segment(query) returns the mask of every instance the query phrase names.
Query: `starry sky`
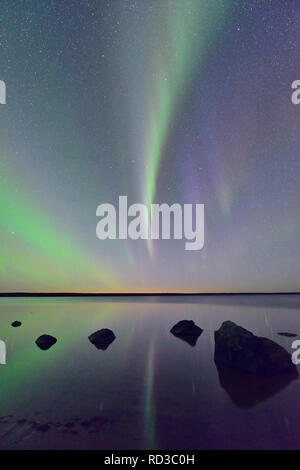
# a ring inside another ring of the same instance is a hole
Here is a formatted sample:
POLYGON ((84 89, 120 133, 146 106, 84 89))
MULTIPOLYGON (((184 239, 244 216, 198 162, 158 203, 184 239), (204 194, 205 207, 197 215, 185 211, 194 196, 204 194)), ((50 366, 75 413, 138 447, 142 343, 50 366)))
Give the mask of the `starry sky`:
POLYGON ((0 79, 6 81, 7 104, 0 107, 0 292, 256 292, 299 291, 300 265, 299 164, 300 106, 291 104, 291 83, 300 78, 300 3, 295 0, 77 0, 72 2, 65 0, 0 0, 0 79), (128 195, 128 203, 205 203, 205 244, 201 251, 185 251, 184 240, 156 240, 149 245, 145 240, 97 240, 96 235, 96 207, 102 203, 118 204, 118 195, 128 195))

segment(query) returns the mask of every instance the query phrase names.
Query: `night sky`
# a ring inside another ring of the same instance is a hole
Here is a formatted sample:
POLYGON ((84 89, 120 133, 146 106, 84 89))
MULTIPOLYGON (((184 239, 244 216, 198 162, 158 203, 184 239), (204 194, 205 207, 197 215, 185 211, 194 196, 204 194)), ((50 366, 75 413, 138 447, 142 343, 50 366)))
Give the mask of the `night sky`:
POLYGON ((0 107, 0 291, 56 292, 60 291, 99 292, 210 292, 299 291, 300 265, 299 164, 300 107, 291 103, 291 83, 300 78, 300 2, 275 0, 240 1, 220 0, 56 0, 0 0, 0 79, 6 81, 7 104, 0 107), (205 244, 201 251, 185 251, 184 240, 155 241, 150 244, 143 240, 97 240, 96 235, 96 207, 102 203, 118 204, 118 195, 128 195, 128 203, 205 203, 205 244))

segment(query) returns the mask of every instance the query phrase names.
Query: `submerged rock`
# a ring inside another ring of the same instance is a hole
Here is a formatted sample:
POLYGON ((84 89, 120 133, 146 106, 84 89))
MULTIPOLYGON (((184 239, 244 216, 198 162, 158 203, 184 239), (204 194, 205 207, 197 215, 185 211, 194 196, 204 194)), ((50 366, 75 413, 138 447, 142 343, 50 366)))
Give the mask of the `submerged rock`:
POLYGON ((50 430, 50 426, 47 424, 41 424, 43 425, 39 425, 35 427, 36 430, 40 432, 48 432, 50 430))
POLYGON ((297 370, 291 359, 291 355, 282 347, 273 341, 266 338, 256 336, 249 331, 241 327, 230 321, 225 321, 222 325, 219 330, 215 331, 215 351, 214 358, 216 363, 222 365, 246 372, 258 375, 270 375, 293 372, 298 375, 297 370))
POLYGON ((284 332, 278 332, 277 334, 281 336, 290 337, 297 337, 298 335, 294 333, 284 332))
POLYGON ((11 326, 16 327, 18 327, 22 325, 23 324, 19 321, 16 321, 12 322, 11 326))
POLYGON ((95 345, 97 349, 106 350, 108 347, 115 339, 116 338, 113 332, 109 329, 104 328, 95 332, 88 337, 91 343, 95 345))
POLYGON ((43 350, 47 350, 57 342, 57 339, 54 337, 50 335, 44 334, 45 335, 41 335, 36 341, 37 346, 41 349, 43 350))
POLYGON ((199 336, 202 334, 203 330, 199 327, 191 320, 182 320, 173 326, 171 330, 170 330, 173 335, 185 341, 192 346, 196 346, 195 345, 199 336))

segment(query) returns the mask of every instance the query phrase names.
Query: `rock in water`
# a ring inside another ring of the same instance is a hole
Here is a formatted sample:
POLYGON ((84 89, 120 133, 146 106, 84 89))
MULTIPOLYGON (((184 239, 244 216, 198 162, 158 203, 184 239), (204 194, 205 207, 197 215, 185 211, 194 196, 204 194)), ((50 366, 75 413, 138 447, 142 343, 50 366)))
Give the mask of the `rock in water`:
POLYGON ((173 326, 171 330, 170 330, 173 335, 187 342, 192 346, 196 346, 195 345, 199 336, 202 334, 203 330, 199 327, 191 320, 182 320, 173 326))
POLYGON ((294 333, 284 332, 278 332, 277 334, 281 336, 290 337, 297 337, 298 335, 294 333))
POLYGON ((41 335, 36 341, 37 346, 41 349, 43 350, 47 350, 57 342, 57 339, 54 337, 50 335, 44 334, 45 335, 41 335))
POLYGON ((266 338, 256 336, 247 330, 230 321, 224 322, 219 330, 215 331, 215 351, 214 358, 216 363, 252 374, 261 375, 271 375, 292 372, 298 374, 295 365, 292 363, 291 356, 286 350, 276 343, 266 338))
POLYGON ((95 345, 97 349, 106 350, 108 347, 115 339, 116 338, 113 332, 109 329, 104 328, 95 332, 88 337, 91 343, 95 345))
POLYGON ((22 325, 23 324, 19 321, 16 321, 12 322, 11 326, 16 327, 18 327, 22 325))

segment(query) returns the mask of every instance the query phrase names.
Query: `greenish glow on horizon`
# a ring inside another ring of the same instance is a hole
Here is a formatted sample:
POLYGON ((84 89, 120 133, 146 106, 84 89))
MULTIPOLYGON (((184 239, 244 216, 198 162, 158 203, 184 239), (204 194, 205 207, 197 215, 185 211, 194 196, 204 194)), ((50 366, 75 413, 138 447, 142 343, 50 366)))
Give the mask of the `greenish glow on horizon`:
POLYGON ((88 278, 97 279, 104 286, 111 287, 116 285, 113 275, 105 268, 105 274, 95 265, 93 261, 86 258, 72 240, 71 237, 54 228, 42 211, 38 209, 35 203, 22 195, 15 180, 15 188, 2 181, 0 189, 0 226, 5 234, 16 240, 14 247, 15 256, 13 258, 11 251, 1 253, 0 271, 15 269, 24 277, 36 280, 40 278, 41 258, 48 268, 43 273, 43 280, 47 291, 48 282, 58 276, 61 267, 65 278, 70 277, 78 270, 83 270, 88 278), (22 240, 22 249, 18 250, 18 240, 22 240), (23 248, 25 242, 27 250, 23 248))

